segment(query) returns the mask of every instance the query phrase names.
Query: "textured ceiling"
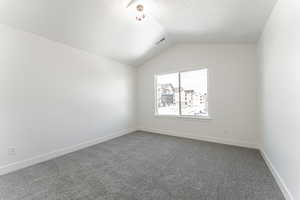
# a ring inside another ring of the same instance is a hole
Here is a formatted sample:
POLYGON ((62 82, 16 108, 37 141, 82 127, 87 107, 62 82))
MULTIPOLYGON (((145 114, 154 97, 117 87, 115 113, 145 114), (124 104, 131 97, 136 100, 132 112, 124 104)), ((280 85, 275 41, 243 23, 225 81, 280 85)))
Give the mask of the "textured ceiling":
POLYGON ((103 55, 127 64, 138 65, 173 44, 179 42, 255 42, 258 38, 266 20, 277 0, 137 0, 131 7, 126 8, 129 0, 19 0, 0 0, 0 22, 7 25, 43 36, 51 40, 57 41, 86 51, 94 54, 103 55), (135 19, 135 7, 136 3, 141 3, 145 5, 145 11, 147 15, 146 21, 138 22, 135 19), (154 44, 164 36, 168 39, 163 43, 158 46, 154 44))

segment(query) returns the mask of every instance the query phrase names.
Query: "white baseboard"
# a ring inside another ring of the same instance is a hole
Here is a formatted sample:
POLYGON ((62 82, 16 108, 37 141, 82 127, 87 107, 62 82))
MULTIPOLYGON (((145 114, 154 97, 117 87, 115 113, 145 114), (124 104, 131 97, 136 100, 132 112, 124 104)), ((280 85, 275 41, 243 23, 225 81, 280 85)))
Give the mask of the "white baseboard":
POLYGON ((179 137, 193 139, 198 140, 211 142, 215 143, 219 143, 229 145, 243 147, 255 149, 259 149, 259 146, 260 145, 247 142, 234 140, 228 140, 220 138, 215 137, 203 136, 193 134, 184 132, 186 133, 183 135, 181 131, 181 133, 173 131, 167 130, 156 129, 150 128, 141 128, 141 127, 137 130, 143 131, 161 134, 166 135, 174 136, 179 137))
POLYGON ((1 166, 0 167, 0 175, 6 174, 26 167, 30 166, 61 156, 78 150, 104 142, 127 134, 136 131, 136 129, 131 128, 133 129, 128 129, 115 132, 111 134, 106 135, 93 140, 88 141, 72 146, 53 151, 45 154, 40 155, 27 159, 15 162, 7 165, 1 166))
POLYGON ((276 181, 284 196, 286 200, 294 200, 293 196, 292 195, 284 181, 281 177, 279 173, 276 169, 274 165, 272 163, 265 151, 261 148, 260 151, 262 156, 271 172, 276 181))

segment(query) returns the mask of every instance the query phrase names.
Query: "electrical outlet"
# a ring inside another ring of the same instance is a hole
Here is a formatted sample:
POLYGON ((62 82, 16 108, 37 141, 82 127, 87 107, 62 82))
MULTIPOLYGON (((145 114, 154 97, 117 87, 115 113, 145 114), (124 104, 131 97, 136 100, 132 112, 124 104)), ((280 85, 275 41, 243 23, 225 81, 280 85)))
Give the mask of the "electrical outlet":
POLYGON ((9 149, 8 147, 8 155, 11 156, 15 156, 16 154, 16 149, 14 147, 10 147, 9 149))

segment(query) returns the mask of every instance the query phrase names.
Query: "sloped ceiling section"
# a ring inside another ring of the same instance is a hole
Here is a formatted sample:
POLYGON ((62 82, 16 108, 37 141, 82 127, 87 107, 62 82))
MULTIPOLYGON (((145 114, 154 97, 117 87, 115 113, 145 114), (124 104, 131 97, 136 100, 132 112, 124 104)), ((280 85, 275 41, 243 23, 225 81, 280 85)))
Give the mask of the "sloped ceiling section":
POLYGON ((173 44, 179 42, 199 41, 200 42, 255 42, 258 38, 266 20, 276 0, 162 0, 135 0, 133 4, 128 8, 126 7, 130 0, 17 0, 0 0, 0 23, 1 23, 48 38, 91 53, 108 57, 124 63, 136 66, 173 44), (146 19, 141 22, 135 21, 135 6, 141 2, 145 7, 146 19), (164 36, 167 40, 159 45, 154 44, 164 36))

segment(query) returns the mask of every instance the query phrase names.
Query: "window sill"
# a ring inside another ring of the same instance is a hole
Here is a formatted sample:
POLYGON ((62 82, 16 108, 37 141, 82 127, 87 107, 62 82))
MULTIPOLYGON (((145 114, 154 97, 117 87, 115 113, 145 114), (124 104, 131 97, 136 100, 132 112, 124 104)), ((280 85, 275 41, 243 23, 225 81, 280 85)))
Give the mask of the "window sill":
POLYGON ((213 119, 209 116, 184 116, 168 115, 160 115, 156 114, 153 116, 160 118, 164 118, 179 119, 183 119, 190 120, 188 119, 195 120, 211 120, 213 119))

